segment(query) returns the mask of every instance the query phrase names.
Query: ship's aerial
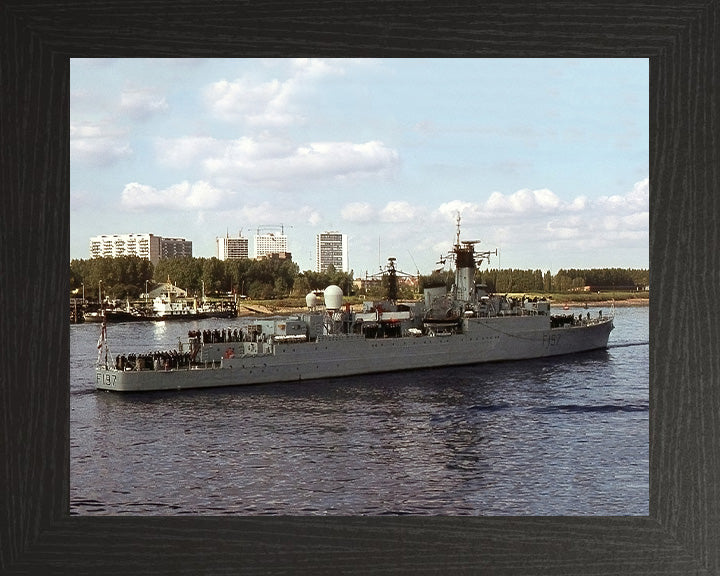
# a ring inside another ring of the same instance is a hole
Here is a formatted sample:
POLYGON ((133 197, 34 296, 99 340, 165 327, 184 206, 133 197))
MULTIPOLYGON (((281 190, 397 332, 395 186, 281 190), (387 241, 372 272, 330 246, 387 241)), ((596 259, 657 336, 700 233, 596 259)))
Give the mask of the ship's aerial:
POLYGON ((549 301, 541 298, 515 297, 490 293, 485 285, 476 282, 476 268, 493 253, 476 250, 477 241, 461 241, 459 215, 455 243, 447 258, 455 267, 453 287, 425 288, 423 301, 403 303, 397 301, 397 278, 393 258, 387 267, 388 297, 385 301, 365 302, 361 311, 351 310, 339 286, 328 286, 323 292, 323 306, 319 305, 318 293, 311 293, 306 296, 307 312, 295 316, 261 319, 222 330, 189 331, 187 344, 169 352, 132 353, 112 356, 107 343, 107 326, 103 323, 98 346, 96 385, 98 389, 116 391, 149 391, 288 382, 395 371, 422 369, 557 356, 606 348, 613 325, 613 315, 570 314, 552 315, 549 301))

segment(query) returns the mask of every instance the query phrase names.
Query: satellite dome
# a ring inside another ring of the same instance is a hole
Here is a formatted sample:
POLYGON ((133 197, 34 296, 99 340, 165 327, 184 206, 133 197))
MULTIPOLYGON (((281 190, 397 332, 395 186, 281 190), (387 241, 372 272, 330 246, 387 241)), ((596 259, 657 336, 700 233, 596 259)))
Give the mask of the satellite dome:
POLYGON ((342 290, 339 286, 335 285, 329 285, 324 291, 324 295, 325 305, 326 309, 331 310, 339 310, 342 306, 343 294, 342 290))
POLYGON ((311 292, 307 294, 305 298, 307 307, 310 308, 315 308, 317 304, 317 296, 312 292, 311 292))

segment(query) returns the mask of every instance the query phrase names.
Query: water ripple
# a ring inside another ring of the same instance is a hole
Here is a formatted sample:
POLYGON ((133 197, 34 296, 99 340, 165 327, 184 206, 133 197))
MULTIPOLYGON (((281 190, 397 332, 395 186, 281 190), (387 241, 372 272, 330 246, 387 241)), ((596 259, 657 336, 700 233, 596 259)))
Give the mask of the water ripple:
POLYGON ((533 408, 532 411, 546 414, 563 413, 602 413, 625 412, 649 412, 649 405, 637 405, 633 404, 623 405, 571 405, 562 405, 533 408))
MULTIPOLYGON (((71 514, 76 515, 227 515, 479 515, 483 514, 544 515, 648 515, 648 353, 648 309, 616 311, 616 328, 611 335, 611 349, 565 357, 287 384, 178 392, 135 394, 96 393, 93 388, 97 327, 78 325, 71 332, 71 514)), ((112 346, 136 352, 138 342, 150 342, 150 348, 173 348, 189 326, 168 324, 164 333, 139 325, 114 326, 112 346)), ((192 329, 216 328, 209 320, 192 329)))

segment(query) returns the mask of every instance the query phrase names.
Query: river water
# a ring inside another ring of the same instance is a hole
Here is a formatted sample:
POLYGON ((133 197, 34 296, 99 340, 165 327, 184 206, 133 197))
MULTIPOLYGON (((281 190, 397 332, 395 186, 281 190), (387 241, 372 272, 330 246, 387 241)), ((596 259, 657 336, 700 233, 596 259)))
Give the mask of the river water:
MULTIPOLYGON (((296 383, 202 390, 121 394, 94 390, 94 370, 99 324, 71 325, 70 374, 71 515, 398 515, 648 515, 649 311, 647 307, 617 308, 609 349, 552 359, 500 363, 296 383)), ((112 354, 177 348, 178 337, 185 341, 188 330, 223 329, 240 320, 210 319, 196 322, 130 323, 108 325, 108 338, 112 354)))

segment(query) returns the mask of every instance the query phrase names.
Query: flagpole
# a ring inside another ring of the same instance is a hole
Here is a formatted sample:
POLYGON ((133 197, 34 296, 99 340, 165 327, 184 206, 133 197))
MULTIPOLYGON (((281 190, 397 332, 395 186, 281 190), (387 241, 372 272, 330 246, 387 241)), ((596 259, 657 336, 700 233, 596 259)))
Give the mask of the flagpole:
MULTIPOLYGON (((97 363, 99 366, 101 361, 102 355, 102 350, 105 345, 106 347, 106 325, 104 317, 101 324, 101 333, 98 339, 97 345, 98 351, 97 363)), ((106 353, 106 365, 107 363, 107 351, 106 353)))
POLYGON ((103 322, 103 329, 102 327, 103 336, 105 351, 105 368, 108 369, 108 349, 106 331, 106 324, 104 319, 103 322))
POLYGON ((102 356, 102 348, 105 347, 105 368, 108 369, 108 351, 106 331, 106 320, 103 303, 101 297, 101 288, 102 280, 99 280, 99 291, 98 295, 99 299, 101 320, 101 333, 97 343, 98 351, 97 363, 99 366, 102 356))

